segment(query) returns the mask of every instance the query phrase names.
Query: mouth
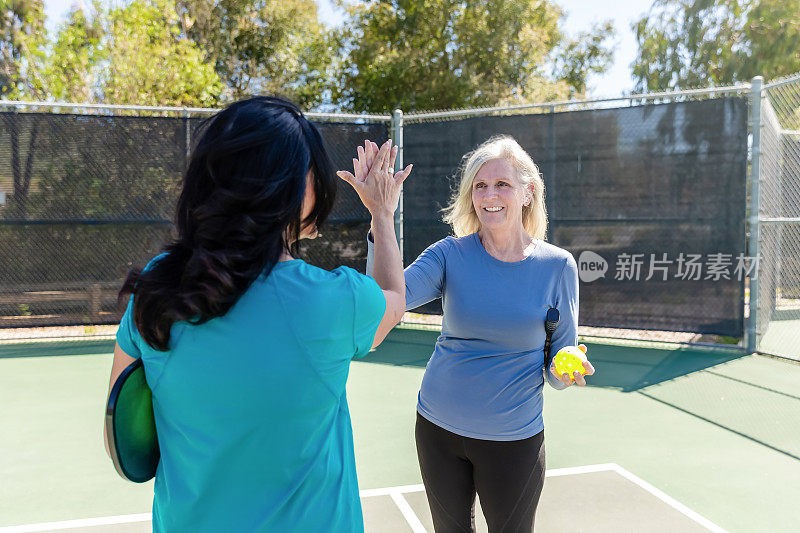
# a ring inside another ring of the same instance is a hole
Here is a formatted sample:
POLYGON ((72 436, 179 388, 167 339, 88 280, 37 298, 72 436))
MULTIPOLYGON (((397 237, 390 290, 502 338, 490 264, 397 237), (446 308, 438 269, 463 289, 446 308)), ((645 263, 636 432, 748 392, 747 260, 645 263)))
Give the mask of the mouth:
POLYGON ((501 207, 484 207, 483 210, 490 213, 496 213, 501 211, 505 208, 501 207))

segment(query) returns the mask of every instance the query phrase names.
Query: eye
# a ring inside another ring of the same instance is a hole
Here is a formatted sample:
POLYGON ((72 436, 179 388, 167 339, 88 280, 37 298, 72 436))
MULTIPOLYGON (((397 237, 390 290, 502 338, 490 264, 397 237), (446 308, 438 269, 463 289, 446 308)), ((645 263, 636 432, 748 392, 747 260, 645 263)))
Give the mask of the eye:
POLYGON ((499 183, 498 181, 498 186, 506 186, 510 185, 506 182, 500 181, 499 183))
POLYGON ((476 183, 475 186, 476 189, 485 187, 485 184, 481 182, 480 183, 476 183))

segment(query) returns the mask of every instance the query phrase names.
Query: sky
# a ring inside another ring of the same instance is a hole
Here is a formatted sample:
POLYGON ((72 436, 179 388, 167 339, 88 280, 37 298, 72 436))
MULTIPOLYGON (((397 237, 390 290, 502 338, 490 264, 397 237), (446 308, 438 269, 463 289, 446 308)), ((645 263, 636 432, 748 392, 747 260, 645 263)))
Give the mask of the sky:
MULTIPOLYGON (((614 40, 614 63, 606 73, 590 77, 588 84, 588 95, 593 97, 618 96, 631 91, 633 84, 630 65, 635 58, 636 52, 635 38, 630 25, 649 9, 652 0, 627 0, 623 3, 605 0, 554 0, 565 11, 564 31, 570 35, 589 30, 592 24, 609 19, 613 20, 616 30, 616 36, 614 40)), ((45 0, 45 9, 48 20, 48 27, 52 29, 62 20, 72 5, 82 4, 81 0, 45 0)), ((333 0, 318 0, 320 20, 328 26, 335 26, 341 23, 343 16, 333 4, 333 0)))

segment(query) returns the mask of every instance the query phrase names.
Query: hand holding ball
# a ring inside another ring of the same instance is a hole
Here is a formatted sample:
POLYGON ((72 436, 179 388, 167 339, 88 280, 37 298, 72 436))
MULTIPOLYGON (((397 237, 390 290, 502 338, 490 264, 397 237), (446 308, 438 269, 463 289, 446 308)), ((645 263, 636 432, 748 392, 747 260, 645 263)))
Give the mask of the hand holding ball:
POLYGON ((556 374, 559 376, 566 374, 570 377, 572 381, 575 381, 574 372, 578 372, 582 375, 587 375, 587 370, 584 365, 587 360, 585 353, 585 346, 581 345, 580 347, 576 346, 568 346, 558 351, 553 360, 556 374))

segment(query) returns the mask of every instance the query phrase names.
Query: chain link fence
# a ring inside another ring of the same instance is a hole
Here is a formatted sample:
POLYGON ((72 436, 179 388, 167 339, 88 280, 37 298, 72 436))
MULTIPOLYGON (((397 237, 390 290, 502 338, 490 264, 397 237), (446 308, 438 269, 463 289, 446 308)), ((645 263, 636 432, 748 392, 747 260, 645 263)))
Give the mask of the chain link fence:
POLYGON ((759 134, 756 138, 753 178, 757 178, 754 194, 758 201, 753 220, 756 226, 754 246, 757 246, 760 258, 758 277, 753 283, 751 295, 756 299, 754 328, 755 347, 761 352, 800 360, 800 76, 794 76, 765 85, 762 91, 754 91, 754 98, 760 100, 759 134))
MULTIPOLYGON (((403 162, 416 164, 413 178, 406 182, 398 223, 407 265, 428 245, 450 233, 440 218, 456 181, 462 156, 495 134, 511 134, 530 153, 544 175, 549 221, 547 240, 572 252, 578 262, 581 276, 581 326, 724 335, 741 344, 757 342, 762 351, 784 353, 785 345, 770 348, 800 321, 800 163, 800 80, 765 85, 760 107, 760 128, 754 129, 751 85, 584 101, 388 116, 313 114, 338 168, 349 168, 356 147, 367 138, 381 142, 391 136, 401 141, 403 162), (751 241, 747 244, 747 208, 760 202, 760 217, 749 218, 751 241), (747 187, 748 168, 760 174, 760 192, 747 187), (748 308, 755 319, 745 332, 748 308)), ((169 238, 174 206, 195 126, 213 110, 195 110, 64 104, 56 112, 40 113, 37 104, 13 105, 0 114, 0 286, 0 327, 81 324, 113 324, 120 318, 115 295, 128 268, 146 263, 169 238)), ((304 257, 325 269, 344 264, 363 270, 369 216, 350 188, 342 186, 328 224, 317 239, 303 244, 304 257)), ((436 302, 420 310, 427 313, 441 312, 436 302)))
MULTIPOLYGON (((116 295, 129 268, 146 264, 171 237, 173 212, 195 129, 209 111, 201 110, 181 116, 143 116, 140 110, 133 117, 128 110, 102 108, 101 114, 21 112, 17 109, 0 113, 0 273, 0 328, 81 324, 114 324, 121 317, 116 295)), ((349 187, 341 187, 327 227, 322 228, 322 237, 302 247, 305 258, 325 269, 343 264, 364 270, 369 214, 349 187)), ((338 168, 349 167, 356 148, 366 137, 380 142, 388 138, 388 117, 309 115, 316 123, 338 168)))
MULTIPOLYGON (((537 163, 544 178, 549 225, 548 241, 571 252, 578 261, 581 279, 580 325, 586 326, 724 335, 740 340, 744 330, 744 286, 746 185, 748 136, 746 86, 717 89, 717 94, 701 91, 646 96, 639 98, 560 103, 514 108, 456 111, 405 116, 404 156, 415 165, 415 176, 406 182, 403 217, 406 265, 432 242, 449 234, 449 227, 441 222, 441 212, 457 182, 461 157, 495 134, 507 134, 515 138, 537 163)), ((421 308, 423 312, 442 312, 438 301, 421 308)))

